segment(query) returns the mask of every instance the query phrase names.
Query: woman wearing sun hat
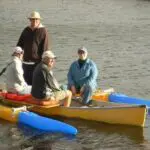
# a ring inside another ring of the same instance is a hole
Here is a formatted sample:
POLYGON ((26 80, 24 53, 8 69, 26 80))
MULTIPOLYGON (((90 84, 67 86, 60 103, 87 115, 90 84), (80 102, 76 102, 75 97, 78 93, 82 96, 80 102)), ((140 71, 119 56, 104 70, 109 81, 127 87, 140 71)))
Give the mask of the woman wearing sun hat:
POLYGON ((41 60, 41 59, 43 52, 49 49, 48 40, 48 33, 46 29, 41 23, 41 19, 42 19, 39 13, 35 11, 33 12, 32 12, 28 18, 30 22, 30 25, 26 27, 25 28, 22 32, 17 44, 17 46, 19 46, 24 50, 23 65, 24 73, 24 77, 26 81, 29 85, 32 85, 32 79, 33 71, 35 67, 41 60))

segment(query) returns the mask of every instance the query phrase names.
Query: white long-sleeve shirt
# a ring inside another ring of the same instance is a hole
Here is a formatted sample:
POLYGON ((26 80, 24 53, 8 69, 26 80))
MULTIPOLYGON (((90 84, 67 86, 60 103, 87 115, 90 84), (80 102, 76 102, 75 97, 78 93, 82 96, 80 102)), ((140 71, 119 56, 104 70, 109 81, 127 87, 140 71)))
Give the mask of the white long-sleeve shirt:
POLYGON ((6 71, 6 81, 7 91, 14 93, 18 92, 22 92, 20 91, 24 90, 25 87, 27 87, 27 84, 24 79, 23 74, 24 74, 22 66, 22 62, 17 56, 13 56, 13 58, 12 62, 8 67, 6 71))

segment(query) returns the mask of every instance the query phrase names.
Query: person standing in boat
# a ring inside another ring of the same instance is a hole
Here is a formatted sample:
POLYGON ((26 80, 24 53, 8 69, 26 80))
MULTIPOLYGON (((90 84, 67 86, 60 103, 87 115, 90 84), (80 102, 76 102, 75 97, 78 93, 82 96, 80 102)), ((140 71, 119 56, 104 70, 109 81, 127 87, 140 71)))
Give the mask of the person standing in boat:
POLYGON ((77 50, 78 55, 78 60, 74 61, 71 65, 69 69, 68 76, 67 74, 68 80, 68 87, 72 92, 73 96, 77 95, 75 94, 80 94, 80 95, 82 98, 82 103, 85 104, 89 105, 92 101, 91 102, 91 97, 93 93, 96 89, 97 85, 97 81, 98 71, 96 64, 90 59, 88 57, 88 52, 86 48, 84 47, 82 47, 77 50))
POLYGON ((54 67, 56 57, 52 51, 45 51, 42 56, 42 60, 36 67, 33 73, 33 80, 31 93, 33 97, 34 100, 43 101, 57 101, 64 100, 64 106, 69 107, 71 103, 72 94, 71 91, 67 90, 62 90, 59 85, 59 84, 55 78, 52 71, 53 65, 54 67))
POLYGON ((31 90, 31 86, 28 85, 25 81, 23 75, 22 61, 24 53, 24 52, 21 47, 15 47, 12 55, 12 60, 10 64, 8 66, 6 72, 6 83, 7 91, 12 93, 25 94, 30 94, 31 90))
POLYGON ((24 73, 24 77, 26 81, 29 85, 32 85, 32 79, 33 71, 37 64, 41 61, 41 57, 44 51, 48 50, 48 33, 46 29, 41 23, 41 17, 39 13, 35 11, 31 13, 31 14, 28 18, 30 22, 30 25, 25 28, 21 34, 21 35, 18 41, 17 46, 20 46, 24 51, 23 65, 24 73))

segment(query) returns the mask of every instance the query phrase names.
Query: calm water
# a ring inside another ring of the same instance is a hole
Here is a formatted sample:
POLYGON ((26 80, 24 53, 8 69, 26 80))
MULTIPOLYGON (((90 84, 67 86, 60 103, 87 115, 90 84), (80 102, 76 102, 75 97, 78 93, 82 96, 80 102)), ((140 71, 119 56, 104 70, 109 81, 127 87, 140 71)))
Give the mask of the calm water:
MULTIPOLYGON (((71 62, 76 59, 76 54, 77 48, 83 45, 88 48, 89 55, 97 64, 99 71, 99 75, 98 82, 100 87, 104 89, 112 87, 118 92, 125 93, 131 96, 140 97, 150 99, 150 68, 149 70, 150 62, 150 41, 150 1, 146 0, 75 0, 45 0, 41 1, 35 0, 0 0, 0 68, 4 67, 8 61, 12 52, 12 49, 16 44, 22 30, 28 23, 27 16, 32 10, 38 10, 43 18, 43 23, 47 28, 52 39, 53 50, 58 57, 57 63, 54 71, 59 81, 66 84, 66 75, 71 62)), ((21 150, 43 149, 62 150, 99 150, 104 149, 108 150, 131 149, 146 150, 150 149, 150 118, 148 118, 144 129, 140 129, 134 127, 110 125, 85 121, 65 119, 64 121, 78 127, 79 133, 76 138, 52 134, 48 134, 40 135, 35 131, 22 128, 4 121, 0 121, 0 149, 5 150, 10 149, 21 150)), ((4 75, 0 81, 4 82, 4 75)))

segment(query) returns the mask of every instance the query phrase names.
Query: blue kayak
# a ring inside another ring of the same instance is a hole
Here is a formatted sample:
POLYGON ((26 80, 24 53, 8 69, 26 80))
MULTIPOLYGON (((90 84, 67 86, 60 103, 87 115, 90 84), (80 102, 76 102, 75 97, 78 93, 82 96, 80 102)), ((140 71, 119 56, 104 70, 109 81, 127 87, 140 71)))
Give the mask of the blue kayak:
POLYGON ((74 127, 70 125, 63 122, 48 118, 41 116, 32 112, 27 111, 25 112, 20 112, 18 116, 18 122, 24 124, 42 131, 42 130, 47 132, 58 133, 68 134, 75 135, 77 134, 77 129, 74 127))
POLYGON ((142 105, 146 105, 148 109, 149 108, 150 110, 150 100, 140 99, 141 98, 130 97, 126 95, 118 93, 113 93, 109 95, 109 101, 112 102, 117 103, 132 104, 142 105))

